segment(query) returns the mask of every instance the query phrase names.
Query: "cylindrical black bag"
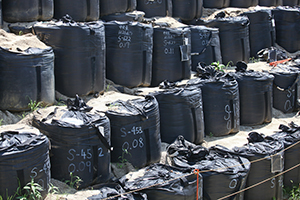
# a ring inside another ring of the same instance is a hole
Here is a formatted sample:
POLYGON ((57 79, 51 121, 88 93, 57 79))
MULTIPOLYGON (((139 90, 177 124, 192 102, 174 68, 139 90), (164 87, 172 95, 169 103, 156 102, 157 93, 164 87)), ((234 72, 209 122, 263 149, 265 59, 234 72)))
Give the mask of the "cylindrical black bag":
POLYGON ((239 91, 238 82, 231 77, 222 77, 212 76, 207 79, 198 78, 196 79, 192 79, 187 83, 201 88, 202 92, 203 107, 205 130, 205 135, 222 136, 227 135, 233 133, 237 133, 240 129, 240 119, 239 106, 240 108, 239 91))
POLYGON ((239 86, 240 112, 240 125, 257 125, 265 123, 268 123, 272 121, 272 106, 273 108, 272 99, 272 91, 274 76, 268 73, 249 70, 247 71, 238 71, 235 73, 230 73, 237 81, 239 86))
POLYGON ((172 17, 172 0, 137 0, 137 10, 144 11, 145 13, 145 17, 149 18, 154 17, 162 17, 167 16, 172 17))
POLYGON ((229 7, 230 3, 230 0, 203 0, 203 7, 208 8, 224 8, 229 7))
POLYGON ((293 6, 300 5, 300 1, 298 0, 283 0, 283 4, 281 5, 286 6, 293 6))
POLYGON ((123 13, 128 11, 132 11, 136 9, 136 4, 137 4, 136 0, 99 0, 100 2, 100 16, 111 15, 109 14, 119 13, 123 13))
POLYGON ((249 32, 249 24, 250 22, 247 16, 237 16, 237 17, 219 18, 214 19, 210 20, 203 20, 199 19, 195 21, 196 25, 206 25, 204 26, 219 28, 219 33, 221 48, 222 58, 223 62, 226 66, 226 64, 230 63, 234 65, 237 61, 241 61, 249 62, 250 53, 249 32))
POLYGON ((241 147, 234 147, 233 150, 236 153, 242 156, 247 158, 251 162, 251 166, 249 174, 246 183, 246 188, 253 185, 270 178, 268 181, 258 185, 245 191, 244 196, 244 200, 263 200, 277 198, 275 199, 282 200, 283 193, 282 184, 283 179, 282 175, 275 177, 277 174, 283 171, 284 149, 284 145, 282 141, 274 140, 270 138, 265 138, 259 134, 255 132, 251 132, 248 139, 250 142, 241 147), (258 159, 262 159, 258 162, 254 162, 258 160, 258 159))
POLYGON ((245 8, 251 7, 253 6, 257 6, 259 1, 260 0, 230 0, 230 7, 245 8))
MULTIPOLYGON (((280 131, 270 136, 271 137, 278 140, 283 142, 285 147, 284 158, 284 168, 285 170, 289 170, 290 168, 295 166, 300 163, 300 129, 298 125, 292 122, 286 126, 282 124, 279 127, 280 131)), ((292 186, 298 183, 300 183, 300 167, 293 169, 292 170, 285 173, 284 174, 283 185, 287 188, 292 188, 292 186)))
POLYGON ((96 183, 105 182, 110 178, 111 167, 110 160, 110 123, 107 117, 98 113, 79 111, 57 107, 48 107, 50 108, 38 112, 34 115, 32 123, 34 127, 38 128, 41 132, 49 137, 52 147, 50 151, 51 166, 51 173, 53 178, 63 181, 70 180, 70 172, 74 176, 78 176, 81 180, 79 188, 83 188, 96 183))
POLYGON ((291 53, 295 52, 300 50, 300 8, 298 7, 290 8, 292 7, 276 7, 278 8, 272 10, 273 16, 274 14, 276 33, 276 43, 277 43, 286 50, 291 53))
POLYGON ((111 141, 113 149, 111 158, 113 163, 121 163, 124 158, 135 167, 143 167, 151 163, 159 162, 161 154, 160 118, 159 117, 159 108, 157 100, 152 96, 146 96, 145 98, 141 98, 125 101, 119 100, 108 105, 110 109, 106 113, 111 123, 111 141))
POLYGON ((259 0, 259 4, 257 5, 262 6, 269 6, 267 7, 274 6, 281 6, 283 4, 283 0, 259 0))
POLYGON ((72 16, 73 20, 80 22, 91 21, 95 21, 99 19, 100 12, 99 9, 99 0, 54 0, 54 18, 59 19, 60 19, 67 14, 71 16, 72 16))
MULTIPOLYGON (((203 199, 205 200, 218 199, 228 195, 232 194, 241 190, 245 188, 246 180, 250 170, 250 164, 249 160, 241 156, 234 154, 234 152, 230 150, 225 147, 217 145, 212 147, 208 150, 203 147, 189 144, 186 140, 179 139, 167 147, 167 155, 171 160, 173 165, 185 169, 198 169, 203 177, 203 199)), ((243 200, 244 191, 239 193, 231 196, 229 199, 239 200, 243 200)))
POLYGON ((219 30, 216 28, 211 28, 203 26, 190 26, 191 34, 191 45, 192 65, 191 69, 195 72, 198 65, 198 63, 205 63, 209 65, 213 62, 222 62, 221 50, 220 43, 219 34, 219 30))
POLYGON ((2 0, 2 5, 3 19, 4 21, 13 23, 20 22, 30 22, 40 20, 44 21, 47 20, 51 20, 53 16, 54 10, 53 0, 2 0))
POLYGON ((103 24, 101 21, 85 23, 77 23, 66 17, 61 21, 53 23, 38 23, 33 26, 33 30, 40 40, 50 46, 52 46, 55 54, 55 80, 56 90, 62 94, 67 96, 84 95, 101 92, 104 92, 105 76, 105 29, 103 24))
POLYGON ((159 104, 160 122, 160 130, 161 138, 162 142, 171 143, 180 135, 184 136, 187 140, 192 142, 198 144, 202 143, 204 138, 204 122, 202 102, 202 96, 200 88, 175 88, 171 89, 167 89, 163 91, 158 91, 154 93, 151 93, 157 100, 159 104))
POLYGON ((149 86, 151 81, 152 61, 153 35, 153 29, 151 25, 144 24, 137 22, 124 22, 113 21, 105 23, 106 52, 106 77, 110 80, 117 84, 128 87, 149 86))
POLYGON ((173 13, 173 17, 181 19, 183 21, 188 21, 192 20, 196 18, 200 18, 202 16, 203 6, 203 0, 172 0, 173 13))
POLYGON ((54 54, 51 46, 45 49, 33 48, 29 48, 22 52, 14 52, 0 47, 0 110, 21 111, 29 110, 28 103, 42 101, 46 104, 53 104, 55 100, 54 66, 54 54))
POLYGON ((271 48, 269 47, 275 46, 275 28, 273 19, 274 20, 271 13, 271 10, 266 9, 264 10, 257 10, 245 12, 241 15, 244 15, 248 17, 250 21, 249 27, 249 31, 250 53, 250 57, 257 57, 257 53, 261 50, 267 48, 271 48))
POLYGON ((18 188, 23 189, 23 187, 29 183, 34 179, 34 183, 38 183, 42 187, 43 191, 40 193, 46 197, 50 181, 50 167, 49 150, 50 146, 48 138, 33 127, 23 126, 9 125, 1 128, 0 137, 0 196, 6 199, 6 197, 10 197, 16 194, 18 188))
POLYGON ((146 193, 149 200, 164 200, 168 199, 177 200, 195 200, 198 192, 198 198, 202 200, 202 177, 200 173, 198 176, 198 185, 197 182, 197 175, 186 169, 182 169, 178 168, 157 163, 156 163, 142 169, 138 172, 134 172, 124 176, 119 180, 121 184, 126 191, 130 191, 145 188, 139 191, 145 193, 146 193), (134 175, 137 173, 138 176, 134 175))
POLYGON ((189 29, 185 28, 176 28, 158 27, 154 27, 153 42, 153 54, 152 77, 151 86, 158 86, 161 82, 166 80, 172 82, 178 81, 184 79, 189 79, 191 75, 191 33, 189 29))
POLYGON ((273 87, 273 107, 285 113, 289 113, 294 112, 299 110, 300 106, 299 102, 300 88, 300 73, 299 68, 294 68, 289 66, 279 65, 281 67, 276 67, 272 69, 268 72, 274 76, 273 87))

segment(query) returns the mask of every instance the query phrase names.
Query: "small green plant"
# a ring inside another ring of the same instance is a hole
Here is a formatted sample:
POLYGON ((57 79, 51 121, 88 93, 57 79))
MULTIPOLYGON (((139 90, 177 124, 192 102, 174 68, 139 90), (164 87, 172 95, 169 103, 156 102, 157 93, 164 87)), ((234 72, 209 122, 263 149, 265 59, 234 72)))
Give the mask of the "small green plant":
POLYGON ((65 183, 69 185, 70 187, 75 189, 78 190, 80 186, 80 183, 83 182, 82 179, 78 176, 74 176, 72 172, 70 173, 70 177, 71 179, 70 180, 66 180, 65 183))
POLYGON ((108 92, 110 87, 110 85, 109 83, 106 87, 105 92, 108 92))
POLYGON ((232 65, 233 63, 234 62, 230 61, 226 64, 226 66, 223 64, 222 64, 218 61, 216 62, 211 63, 211 67, 212 65, 215 69, 215 70, 224 72, 224 70, 232 65))
POLYGON ((209 137, 213 137, 213 133, 211 131, 209 134, 209 137))
POLYGON ((38 109, 40 107, 41 103, 42 102, 37 102, 30 99, 30 103, 29 101, 28 106, 30 109, 30 111, 34 111, 38 109))
POLYGON ((300 198, 300 183, 296 184, 293 184, 292 188, 287 188, 289 187, 285 188, 284 186, 283 191, 285 196, 287 196, 288 200, 299 200, 300 198))
POLYGON ((258 58, 252 57, 250 58, 249 59, 249 63, 255 63, 260 62, 260 59, 258 58))
POLYGON ((23 31, 19 31, 18 35, 19 33, 19 36, 23 35, 23 31))
POLYGON ((59 188, 55 186, 51 183, 49 183, 49 187, 48 192, 50 194, 58 194, 59 192, 59 188))
POLYGON ((41 194, 41 193, 43 190, 43 188, 37 183, 35 183, 33 178, 32 177, 31 182, 30 182, 26 185, 23 187, 23 191, 25 191, 24 197, 23 195, 20 199, 19 197, 18 199, 27 200, 39 200, 43 198, 41 194))
POLYGON ((121 169, 122 168, 125 166, 127 165, 125 164, 129 161, 125 158, 125 155, 130 155, 131 157, 131 155, 128 151, 127 149, 122 149, 123 151, 122 150, 122 155, 118 157, 118 158, 120 162, 121 163, 117 163, 117 167, 121 169))
MULTIPOLYGON (((3 124, 3 119, 0 119, 0 126, 4 125, 3 124)), ((0 197, 1 197, 1 196, 0 195, 0 197)), ((1 199, 0 198, 0 200, 1 200, 1 199)))

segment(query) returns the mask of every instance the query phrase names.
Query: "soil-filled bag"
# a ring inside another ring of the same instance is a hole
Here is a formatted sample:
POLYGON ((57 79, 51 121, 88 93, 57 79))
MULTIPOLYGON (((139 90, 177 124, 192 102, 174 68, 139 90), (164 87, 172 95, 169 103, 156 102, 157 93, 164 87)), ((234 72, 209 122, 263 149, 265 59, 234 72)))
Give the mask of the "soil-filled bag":
POLYGON ((189 79, 191 75, 191 31, 187 28, 175 28, 163 27, 164 25, 160 26, 154 26, 153 43, 153 54, 152 77, 151 86, 158 86, 161 82, 166 80, 172 82, 179 81, 185 79, 189 79))
POLYGON ((272 10, 272 14, 274 15, 276 32, 276 43, 277 43, 286 50, 291 53, 295 52, 300 50, 300 8, 298 7, 278 7, 272 10))
POLYGON ((139 191, 147 194, 148 199, 155 200, 164 200, 168 199, 177 200, 195 200, 198 192, 198 199, 202 199, 202 177, 200 173, 198 179, 198 185, 197 182, 197 175, 196 175, 188 169, 182 169, 174 167, 156 163, 139 170, 140 171, 130 173, 124 176, 119 180, 121 184, 126 191, 130 191, 138 189, 143 189, 139 191))
POLYGON ((239 87, 240 109, 240 125, 257 125, 265 123, 268 123, 272 121, 272 109, 273 105, 272 100, 272 96, 273 92, 272 92, 274 76, 270 74, 265 72, 261 72, 250 70, 241 70, 237 68, 235 73, 229 73, 237 80, 239 87))
MULTIPOLYGON (((226 75, 217 76, 209 74, 207 78, 203 77, 207 74, 201 74, 200 78, 192 79, 187 83, 201 88, 202 94, 203 107, 204 119, 205 135, 222 136, 227 135, 233 133, 237 133, 240 129, 240 119, 239 106, 240 108, 239 91, 238 82, 230 76, 226 75)), ((205 69, 205 70, 209 71, 209 68, 205 69)))
POLYGON ((194 143, 199 144, 203 142, 204 136, 204 122, 202 102, 202 96, 200 88, 170 88, 162 91, 158 91, 150 94, 156 98, 159 104, 160 122, 160 130, 161 138, 162 142, 171 143, 180 135, 184 136, 188 140, 194 143))
POLYGON ((108 110, 105 112, 111 123, 111 142, 113 149, 111 158, 113 163, 121 163, 125 159, 135 167, 140 168, 152 163, 159 162, 161 155, 161 144, 160 127, 159 108, 157 100, 152 96, 147 96, 144 98, 140 98, 124 101, 120 100, 113 102, 108 105, 108 110))
POLYGON ((206 8, 224 8, 229 7, 230 3, 230 0, 203 0, 203 7, 206 8))
POLYGON ((253 6, 257 6, 259 1, 260 0, 230 0, 230 7, 245 8, 251 7, 253 6))
POLYGON ((91 21, 95 21, 99 19, 100 12, 99 7, 99 0, 54 0, 54 18, 59 19, 60 19, 67 14, 71 16, 72 16, 73 20, 80 22, 91 21))
POLYGON ((38 23, 33 26, 33 30, 40 40, 53 48, 55 56, 55 80, 56 90, 60 93, 66 96, 85 95, 102 92, 104 91, 105 77, 105 35, 104 26, 101 21, 78 23, 74 22, 70 17, 66 16, 63 19, 57 22, 42 23, 38 23))
POLYGON ((210 64, 214 62, 222 62, 221 50, 219 34, 219 30, 216 28, 211 28, 198 25, 200 26, 191 26, 189 27, 191 31, 191 51, 192 65, 191 69, 195 72, 198 65, 198 63, 205 63, 209 65, 210 64))
POLYGON ((99 0, 100 4, 100 15, 101 17, 104 16, 116 13, 122 13, 135 10, 137 5, 137 4, 136 0, 99 0))
POLYGON ((55 101, 54 60, 54 55, 52 47, 47 47, 46 49, 34 48, 29 47, 28 49, 19 52, 15 51, 10 51, 9 49, 0 47, 0 109, 14 111, 24 111, 29 110, 29 103, 41 101, 49 105, 53 104, 55 101))
POLYGON ((215 28, 219 28, 219 34, 221 47, 222 59, 224 64, 231 63, 231 61, 234 65, 237 61, 241 61, 249 62, 250 53, 249 32, 249 24, 250 22, 248 17, 244 16, 238 16, 236 17, 218 18, 210 20, 205 20, 199 19, 195 21, 195 25, 203 25, 215 28))
POLYGON ((259 0, 259 1, 258 5, 261 6, 268 6, 266 7, 276 6, 274 7, 281 6, 283 4, 283 0, 259 0))
POLYGON ((13 23, 20 22, 31 22, 39 20, 43 21, 52 19, 54 12, 54 5, 53 0, 2 0, 2 4, 3 20, 7 22, 13 23))
POLYGON ((266 10, 257 10, 245 12, 241 15, 244 15, 248 17, 250 21, 249 27, 249 31, 250 53, 250 57, 257 57, 257 53, 261 50, 267 48, 271 48, 269 47, 275 46, 275 28, 273 18, 270 10, 264 9, 266 10))
POLYGON ((168 16, 172 17, 172 0, 137 0, 137 10, 146 12, 145 13, 145 17, 149 18, 156 17, 163 17, 168 16))
MULTIPOLYGON (((287 126, 282 124, 279 127, 280 131, 270 136, 271 137, 278 140, 283 142, 284 144, 285 149, 284 156, 284 170, 288 170, 300 163, 300 127, 296 124, 292 122, 287 126)), ((284 174, 283 185, 286 187, 292 188, 292 186, 298 183, 300 183, 300 168, 298 167, 294 169, 285 173, 284 174)))
POLYGON ((260 200, 273 199, 275 198, 279 200, 283 200, 282 182, 283 178, 282 175, 276 176, 279 173, 283 171, 284 166, 284 145, 282 141, 278 141, 271 138, 265 137, 261 134, 254 132, 250 132, 248 139, 248 143, 241 147, 234 147, 233 150, 236 153, 250 160, 251 166, 249 174, 246 183, 246 188, 262 181, 268 180, 267 181, 245 191, 244 195, 244 199, 251 200, 260 200), (259 162, 256 161, 259 160, 259 162))
POLYGON ((181 19, 183 21, 188 21, 199 18, 202 16, 203 8, 203 0, 172 0, 172 9, 173 7, 172 17, 181 19))
POLYGON ((229 199, 243 200, 243 192, 234 195, 232 194, 245 188, 246 180, 250 170, 250 164, 249 160, 241 156, 237 155, 232 151, 222 146, 214 146, 207 149, 199 145, 195 145, 179 137, 176 141, 167 147, 167 156, 170 158, 173 165, 185 169, 198 169, 203 177, 203 199, 205 200, 218 199, 228 195, 232 195, 229 199))
POLYGON ((128 87, 149 86, 151 81, 152 65, 153 32, 153 29, 151 25, 144 24, 137 22, 124 22, 113 21, 105 23, 106 52, 106 77, 110 80, 117 84, 128 87))
POLYGON ((89 111, 92 108, 80 106, 82 108, 72 106, 67 109, 64 107, 50 107, 35 113, 32 122, 33 126, 37 128, 50 139, 52 147, 50 151, 51 169, 52 178, 63 181, 71 179, 70 174, 71 172, 73 176, 78 176, 82 180, 79 187, 83 188, 96 183, 105 182, 110 178, 111 167, 110 160, 110 123, 107 117, 100 113, 89 111))
POLYGON ((273 107, 285 113, 289 113, 294 112, 299 110, 300 106, 300 101, 299 103, 300 95, 300 72, 298 67, 293 67, 286 65, 278 65, 279 67, 272 68, 272 69, 268 72, 274 76, 273 87, 273 107))
POLYGON ((101 19, 102 20, 107 22, 112 21, 123 21, 121 22, 128 21, 134 21, 143 22, 144 20, 145 12, 141 11, 135 11, 137 10, 131 12, 117 13, 116 13, 108 15, 102 16, 101 19))
POLYGON ((281 5, 286 6, 293 6, 300 5, 300 1, 298 0, 283 0, 283 4, 281 5))
POLYGON ((42 195, 46 196, 49 187, 50 179, 50 167, 49 150, 50 146, 48 138, 33 127, 22 125, 8 125, 6 126, 1 126, 0 135, 0 171, 1 175, 0 180, 0 196, 5 199, 16 194, 18 188, 21 189, 26 185, 30 183, 32 179, 43 188, 42 195))

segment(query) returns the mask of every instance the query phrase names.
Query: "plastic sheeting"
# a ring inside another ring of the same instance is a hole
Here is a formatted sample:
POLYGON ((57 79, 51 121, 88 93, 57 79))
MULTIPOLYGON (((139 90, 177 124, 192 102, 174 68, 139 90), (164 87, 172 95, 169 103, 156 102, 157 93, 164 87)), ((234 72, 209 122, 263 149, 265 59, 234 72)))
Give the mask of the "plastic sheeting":
POLYGON ((201 88, 202 92, 203 107, 205 132, 206 135, 221 136, 227 135, 231 133, 237 133, 240 128, 240 117, 239 106, 240 108, 239 91, 238 82, 233 78, 229 76, 217 73, 212 67, 207 67, 209 68, 205 68, 199 76, 201 78, 191 79, 187 84, 192 85, 201 88))
POLYGON ((197 185, 197 176, 189 170, 174 167, 161 164, 153 164, 149 166, 138 171, 138 176, 135 175, 135 171, 124 176, 119 180, 121 184, 126 191, 130 191, 138 189, 142 189, 140 192, 146 193, 149 200, 164 200, 168 199, 177 200, 195 200, 197 191, 199 199, 202 199, 202 177, 199 173, 199 185, 197 185))
POLYGON ((100 2, 100 16, 111 15, 109 14, 119 13, 123 13, 128 11, 132 11, 136 9, 137 4, 136 0, 99 0, 100 2))
POLYGON ((300 101, 299 103, 300 95, 300 72, 299 68, 289 67, 291 66, 285 65, 279 65, 279 67, 272 68, 269 73, 273 75, 274 76, 273 87, 273 107, 285 113, 290 113, 299 110, 300 106, 300 101))
POLYGON ((184 79, 189 79, 191 75, 191 31, 186 28, 171 28, 165 27, 162 24, 161 27, 154 27, 153 42, 153 54, 152 77, 151 86, 158 86, 161 82, 166 80, 172 82, 178 81, 184 79))
POLYGON ((74 96, 77 94, 81 96, 93 93, 99 93, 104 91, 105 77, 105 28, 102 22, 98 21, 86 23, 75 23, 69 16, 65 16, 63 19, 57 22, 42 23, 38 23, 33 26, 33 31, 41 41, 42 41, 53 48, 55 55, 55 80, 56 90, 62 94, 69 97, 74 96))
POLYGON ((192 20, 196 18, 200 18, 202 16, 203 6, 203 0, 172 0, 173 12, 173 17, 181 19, 183 21, 188 21, 192 20))
POLYGON ((161 138, 162 142, 171 143, 176 139, 178 135, 182 135, 188 140, 197 144, 202 143, 204 138, 204 122, 202 102, 202 96, 200 88, 170 88, 163 91, 159 91, 151 94, 156 98, 159 104, 160 122, 160 130, 161 138))
POLYGON ((28 103, 42 101, 46 104, 53 104, 55 100, 54 66, 54 54, 51 47, 45 49, 33 48, 29 48, 22 52, 13 52, 0 47, 0 110, 21 111, 29 110, 28 103))
POLYGON ((33 127, 18 127, 8 126, 5 131, 2 129, 0 133, 0 171, 1 175, 0 180, 0 195, 5 199, 15 194, 18 188, 23 188, 28 183, 30 183, 33 177, 35 183, 38 183, 43 189, 42 195, 45 196, 48 190, 50 181, 50 167, 49 152, 50 144, 48 138, 32 128, 33 127))
POLYGON ((224 8, 229 7, 230 3, 230 0, 203 0, 203 6, 206 8, 224 8))
POLYGON ((53 0, 2 0, 2 4, 3 19, 4 21, 13 23, 20 22, 31 22, 39 20, 45 21, 46 20, 51 20, 53 16, 54 12, 54 9, 53 0))
POLYGON ((198 25, 200 26, 191 26, 189 27, 191 31, 191 45, 192 65, 191 69, 195 72, 199 62, 204 63, 205 63, 209 65, 213 62, 222 62, 221 48, 220 44, 219 31, 217 28, 211 28, 198 25))
POLYGON ((249 70, 242 71, 236 70, 238 71, 234 73, 229 73, 237 80, 239 87, 240 109, 240 125, 257 125, 265 123, 268 123, 272 121, 272 109, 273 105, 272 100, 272 91, 274 76, 268 73, 249 70))
POLYGON ((274 20, 272 16, 271 10, 266 9, 264 10, 257 10, 245 12, 241 15, 244 15, 248 17, 250 21, 249 27, 249 31, 250 53, 250 57, 257 57, 257 53, 261 50, 267 48, 271 48, 269 47, 275 46, 275 27, 274 20))
POLYGON ((133 12, 117 13, 104 16, 101 17, 101 19, 107 22, 110 21, 123 21, 121 22, 128 21, 134 21, 143 22, 144 20, 145 13, 142 11, 131 11, 133 12))
POLYGON ((135 167, 139 168, 159 161, 161 156, 161 142, 160 127, 159 108, 157 100, 152 96, 146 96, 145 98, 141 98, 125 101, 120 100, 113 102, 108 105, 108 110, 106 114, 110 120, 111 124, 111 136, 112 134, 111 142, 113 149, 111 158, 113 163, 121 163, 125 159, 135 167))
POLYGON ((290 8, 292 7, 278 7, 272 10, 272 14, 274 15, 276 32, 276 43, 277 43, 286 50, 291 53, 293 53, 300 50, 300 8, 298 7, 290 8))
MULTIPOLYGON (((199 145, 195 145, 187 141, 181 136, 173 143, 167 147, 167 155, 171 160, 174 166, 186 169, 198 169, 203 177, 203 199, 208 200, 221 198, 239 191, 245 188, 246 180, 250 170, 250 164, 249 160, 241 156, 237 155, 232 151, 224 147, 219 145, 211 147, 208 149, 199 145)), ((229 199, 239 200, 243 200, 243 192, 231 196, 229 199)))
POLYGON ((99 19, 100 12, 99 9, 99 0, 54 0, 54 18, 59 19, 60 19, 67 14, 71 16, 74 20, 79 22, 90 21, 95 21, 99 19))
POLYGON ((154 17, 163 17, 167 16, 172 17, 172 0, 137 0, 137 10, 144 11, 145 13, 145 17, 149 18, 154 17))
POLYGON ((237 17, 219 18, 214 19, 210 20, 205 20, 199 19, 194 22, 197 25, 204 25, 210 27, 219 28, 219 33, 221 48, 222 58, 223 62, 221 63, 226 64, 230 63, 234 65, 238 61, 242 61, 249 62, 250 53, 249 32, 249 24, 250 22, 247 16, 237 16, 237 17))
POLYGON ((262 181, 269 179, 269 180, 255 187, 246 190, 244 195, 244 199, 251 200, 263 200, 277 198, 275 199, 281 200, 283 199, 282 180, 283 179, 282 175, 274 177, 278 173, 283 171, 284 159, 284 143, 264 136, 260 134, 255 132, 250 132, 248 139, 249 143, 248 143, 241 147, 234 147, 233 151, 241 156, 245 157, 251 161, 251 166, 249 174, 246 183, 246 188, 262 181), (258 162, 254 162, 258 160, 258 159, 262 159, 258 162))
POLYGON ((149 86, 151 81, 152 63, 153 34, 153 29, 151 25, 144 24, 137 22, 124 22, 113 21, 105 23, 106 52, 106 77, 110 80, 117 84, 128 87, 149 86))
MULTIPOLYGON (((284 155, 284 170, 288 170, 296 165, 300 163, 300 131, 300 127, 296 124, 292 122, 287 125, 288 126, 281 124, 279 127, 280 131, 270 136, 271 137, 284 143, 285 150, 284 155)), ((284 174, 283 184, 287 189, 287 187, 292 188, 292 186, 300 182, 300 169, 299 167, 285 173, 284 174)))
POLYGON ((283 4, 283 0, 259 0, 259 4, 257 5, 262 6, 266 6, 268 7, 273 6, 277 7, 275 6, 281 6, 283 4))
POLYGON ((257 6, 259 1, 260 0, 230 0, 230 7, 246 8, 254 6, 257 6))
POLYGON ((34 117, 32 122, 33 126, 39 129, 43 133, 49 137, 52 147, 50 151, 51 166, 52 177, 58 180, 70 180, 70 172, 74 176, 78 176, 82 181, 79 188, 83 188, 93 184, 107 181, 110 177, 111 166, 110 168, 110 159, 111 155, 110 150, 110 123, 107 117, 98 113, 94 113, 85 111, 81 111, 71 106, 69 110, 58 107, 50 107, 49 110, 45 110, 42 114, 37 113, 34 117))

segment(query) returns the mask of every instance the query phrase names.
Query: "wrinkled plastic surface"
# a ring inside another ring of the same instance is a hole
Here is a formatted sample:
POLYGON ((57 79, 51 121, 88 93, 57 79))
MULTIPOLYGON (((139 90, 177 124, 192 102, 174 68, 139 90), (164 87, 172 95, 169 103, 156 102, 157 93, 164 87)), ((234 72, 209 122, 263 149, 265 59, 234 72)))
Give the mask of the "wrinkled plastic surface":
POLYGON ((257 52, 258 52, 263 49, 275 46, 275 28, 271 11, 272 10, 260 10, 244 12, 243 15, 244 15, 248 17, 250 21, 249 28, 249 32, 250 52, 250 57, 257 57, 257 52))
POLYGON ((266 6, 268 7, 272 6, 276 6, 274 7, 281 6, 283 4, 283 0, 259 0, 259 4, 257 5, 262 6, 266 6))
MULTIPOLYGON (((143 174, 136 178, 134 177, 134 173, 126 175, 119 180, 121 184, 126 191, 134 190, 143 188, 147 188, 140 191, 146 193, 149 200, 164 200, 168 199, 179 200, 192 200, 196 199, 197 185, 197 179, 196 175, 189 170, 174 167, 156 163, 149 166, 143 169, 143 174), (153 186, 154 187, 148 187, 153 186)), ((199 194, 199 198, 202 199, 202 177, 199 173, 199 185, 198 190, 199 194)))
POLYGON ((203 7, 208 8, 224 8, 229 7, 230 3, 230 0, 203 0, 203 7))
POLYGON ((21 111, 29 110, 28 103, 42 101, 47 104, 53 104, 55 101, 54 58, 54 54, 52 48, 41 49, 37 48, 31 48, 19 53, 10 51, 0 47, 0 110, 21 111))
POLYGON ((143 22, 144 20, 145 12, 141 11, 131 11, 133 12, 117 13, 104 16, 101 17, 101 19, 107 22, 112 21, 123 21, 121 22, 128 21, 134 21, 143 22))
POLYGON ((2 0, 2 4, 3 20, 7 22, 15 23, 18 22, 30 22, 39 20, 43 20, 43 21, 52 19, 54 11, 54 7, 53 0, 2 0))
POLYGON ((300 8, 298 7, 290 8, 292 7, 282 7, 280 6, 272 10, 272 14, 274 15, 276 32, 276 43, 277 43, 286 50, 291 53, 293 53, 300 50, 300 8))
POLYGON ((144 24, 137 22, 124 22, 113 21, 105 23, 106 52, 106 77, 110 80, 117 84, 128 87, 149 86, 151 81, 152 65, 153 32, 153 29, 151 25, 144 24))
POLYGON ((101 0, 54 0, 54 18, 59 19, 60 19, 67 14, 71 16, 74 20, 79 22, 90 21, 95 21, 99 19, 100 14, 99 5, 99 1, 101 0))
POLYGON ((137 10, 144 11, 145 13, 145 17, 149 18, 154 17, 163 17, 167 16, 172 17, 172 0, 137 0, 137 10))
POLYGON ((159 91, 151 94, 156 98, 159 104, 160 122, 160 130, 162 142, 171 143, 179 136, 177 135, 182 135, 188 140, 197 144, 202 143, 204 138, 204 122, 202 102, 202 96, 200 88, 171 88, 163 91, 159 91))
POLYGON ((186 28, 168 28, 163 26, 161 27, 154 27, 153 42, 153 54, 152 77, 151 86, 158 86, 161 82, 166 80, 172 82, 178 81, 184 79, 189 79, 191 75, 191 31, 186 28))
POLYGON ((51 142, 52 147, 50 151, 51 166, 52 177, 58 180, 70 180, 70 173, 73 173, 73 176, 79 176, 82 181, 80 184, 80 189, 96 183, 107 181, 110 177, 110 150, 107 144, 110 144, 110 123, 108 118, 99 114, 95 114, 87 112, 67 110, 57 107, 53 107, 52 111, 46 116, 34 116, 33 121, 33 126, 39 129, 44 134, 48 136, 51 142))
POLYGON ((240 109, 240 125, 257 125, 265 123, 268 123, 272 121, 272 109, 273 105, 272 100, 272 91, 274 76, 264 72, 261 72, 249 70, 244 72, 229 73, 237 80, 239 87, 240 109))
POLYGON ((222 62, 221 49, 220 45, 219 30, 216 28, 211 28, 199 25, 200 26, 191 26, 189 27, 191 31, 191 45, 192 65, 191 69, 195 72, 199 62, 201 62, 205 63, 209 65, 213 62, 222 62))
POLYGON ((111 143, 114 150, 112 152, 112 162, 121 163, 122 159, 125 159, 134 166, 139 168, 159 161, 161 156, 161 144, 160 125, 159 108, 157 100, 152 96, 146 96, 145 98, 141 98, 125 101, 119 100, 109 104, 109 109, 106 114, 110 120, 111 126, 111 143))
POLYGON ((109 14, 119 13, 123 13, 128 11, 132 11, 136 9, 136 4, 137 4, 136 0, 99 0, 100 2, 100 16, 111 15, 109 14))
MULTIPOLYGON (((278 141, 271 138, 265 138, 264 136, 256 137, 261 135, 252 131, 249 135, 248 140, 252 142, 250 142, 241 147, 234 147, 233 151, 238 154, 245 157, 251 161, 251 166, 249 174, 247 180, 246 184, 246 188, 276 175, 278 173, 272 171, 272 167, 274 167, 271 156, 278 155, 283 163, 284 152, 283 151, 284 147, 284 143, 282 141, 278 141), (258 162, 252 162, 258 159, 263 159, 258 162)), ((257 186, 245 191, 244 199, 251 200, 263 200, 276 198, 277 199, 282 200, 282 181, 283 177, 280 175, 257 186)))
POLYGON ((230 0, 230 7, 245 8, 251 7, 253 6, 257 6, 259 1, 260 0, 230 0))
MULTIPOLYGON (((31 176, 34 180, 34 182, 39 184, 44 190, 44 191, 48 191, 49 184, 50 180, 50 171, 49 148, 50 146, 48 138, 44 135, 33 132, 29 129, 23 128, 22 129, 18 128, 6 131, 2 131, 0 134, 0 171, 1 175, 0 180, 0 195, 4 198, 14 195, 18 188, 23 188, 26 184, 31 182, 31 176)), ((42 192, 42 195, 44 195, 48 192, 42 192)))
POLYGON ((55 80, 56 90, 62 94, 69 97, 74 96, 77 94, 80 96, 104 91, 105 77, 105 35, 104 26, 101 21, 85 23, 77 23, 66 17, 63 21, 59 21, 54 23, 41 23, 33 25, 33 31, 41 41, 53 48, 55 55, 55 80))
POLYGON ((273 107, 285 113, 290 113, 299 110, 300 106, 299 98, 300 92, 300 73, 299 68, 294 68, 287 65, 279 65, 279 67, 276 67, 269 71, 274 76, 273 87, 273 107))
MULTIPOLYGON (((232 151, 222 146, 217 145, 207 149, 199 145, 195 145, 189 142, 182 137, 178 137, 178 139, 167 147, 167 154, 171 159, 175 166, 185 169, 199 169, 200 172, 203 178, 203 199, 209 200, 212 199, 218 199, 236 192, 245 188, 246 180, 250 170, 250 164, 249 160, 241 156, 237 155, 232 151)), ((241 193, 231 196, 230 199, 239 200, 243 200, 243 191, 241 193)))
POLYGON ((173 12, 173 17, 181 19, 183 21, 189 21, 196 18, 200 18, 202 16, 203 8, 203 0, 172 0, 173 12))

